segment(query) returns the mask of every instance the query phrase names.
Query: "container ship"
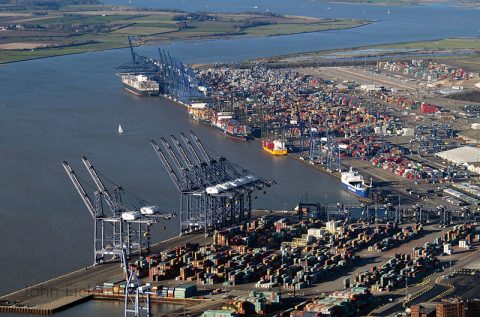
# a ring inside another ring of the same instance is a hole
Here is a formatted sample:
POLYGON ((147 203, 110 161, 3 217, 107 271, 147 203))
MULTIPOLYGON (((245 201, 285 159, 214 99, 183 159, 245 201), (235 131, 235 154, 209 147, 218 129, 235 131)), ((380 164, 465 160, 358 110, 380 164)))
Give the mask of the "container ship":
POLYGON ((159 94, 159 84, 155 81, 148 79, 148 77, 144 75, 122 74, 121 77, 122 82, 124 85, 124 89, 129 92, 138 96, 154 96, 159 94))
POLYGON ((229 112, 218 112, 212 119, 211 125, 218 130, 224 134, 232 138, 244 141, 248 140, 251 133, 250 128, 246 125, 239 123, 237 120, 233 119, 233 113, 229 112))
POLYGON ((208 124, 211 124, 212 119, 215 115, 215 114, 214 110, 208 107, 207 103, 191 103, 188 108, 189 116, 196 121, 208 124))
POLYGON ((250 127, 246 125, 240 123, 238 120, 234 119, 234 114, 231 112, 217 112, 209 107, 206 103, 192 103, 189 107, 189 116, 196 121, 211 125, 213 127, 223 134, 235 139, 246 141, 250 138, 252 132, 250 127))
POLYGON ((273 155, 279 156, 286 155, 287 153, 287 149, 284 140, 277 139, 272 141, 267 139, 262 141, 262 145, 263 149, 273 155))
POLYGON ((370 186, 365 183, 363 176, 358 173, 358 171, 354 171, 351 167, 350 170, 346 172, 341 172, 341 182, 345 186, 347 190, 359 196, 364 198, 368 198, 371 185, 370 186))

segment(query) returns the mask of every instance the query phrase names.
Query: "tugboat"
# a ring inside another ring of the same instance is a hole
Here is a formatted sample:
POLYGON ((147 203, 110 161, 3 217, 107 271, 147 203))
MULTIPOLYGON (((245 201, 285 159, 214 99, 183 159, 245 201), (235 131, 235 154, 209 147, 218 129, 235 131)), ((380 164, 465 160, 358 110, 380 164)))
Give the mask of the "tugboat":
POLYGON ((371 185, 366 185, 363 176, 358 173, 358 171, 354 171, 352 167, 350 170, 346 172, 341 172, 341 182, 343 183, 347 190, 359 196, 364 198, 368 198, 371 185))

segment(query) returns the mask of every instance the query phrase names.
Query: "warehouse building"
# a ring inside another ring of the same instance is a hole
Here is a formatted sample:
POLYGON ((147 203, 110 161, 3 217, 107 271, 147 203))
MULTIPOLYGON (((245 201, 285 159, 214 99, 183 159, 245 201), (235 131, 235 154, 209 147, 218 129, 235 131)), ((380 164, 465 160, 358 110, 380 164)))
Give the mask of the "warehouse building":
POLYGON ((461 147, 441 152, 435 154, 442 158, 457 165, 480 162, 480 148, 466 146, 461 147))

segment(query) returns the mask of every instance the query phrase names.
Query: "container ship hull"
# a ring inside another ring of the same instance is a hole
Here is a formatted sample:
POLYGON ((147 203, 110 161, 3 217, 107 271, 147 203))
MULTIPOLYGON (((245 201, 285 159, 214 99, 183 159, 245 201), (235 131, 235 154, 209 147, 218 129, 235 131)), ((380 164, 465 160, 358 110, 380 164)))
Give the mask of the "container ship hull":
POLYGON ((369 196, 369 188, 359 188, 352 186, 349 184, 342 183, 345 189, 350 192, 362 198, 368 198, 369 196))
POLYGON ((143 96, 141 97, 148 96, 158 96, 159 94, 159 92, 151 91, 143 91, 131 86, 127 84, 124 84, 124 89, 128 92, 137 96, 143 96))
POLYGON ((364 179, 358 172, 351 169, 347 172, 341 172, 341 181, 345 189, 350 192, 362 198, 369 198, 370 187, 365 184, 364 179))
POLYGON ((264 150, 273 155, 280 156, 286 155, 287 154, 287 150, 285 149, 278 150, 269 148, 265 146, 262 146, 264 150))
POLYGON ((120 76, 125 90, 135 95, 140 96, 154 96, 159 95, 160 87, 158 83, 144 75, 122 74, 120 76))
POLYGON ((278 139, 272 141, 272 140, 267 139, 262 141, 262 147, 264 150, 272 155, 279 156, 283 156, 287 154, 288 152, 284 140, 278 139))
POLYGON ((232 133, 221 127, 219 127, 213 124, 209 124, 219 132, 227 136, 237 140, 246 141, 248 140, 248 136, 238 133, 232 133))

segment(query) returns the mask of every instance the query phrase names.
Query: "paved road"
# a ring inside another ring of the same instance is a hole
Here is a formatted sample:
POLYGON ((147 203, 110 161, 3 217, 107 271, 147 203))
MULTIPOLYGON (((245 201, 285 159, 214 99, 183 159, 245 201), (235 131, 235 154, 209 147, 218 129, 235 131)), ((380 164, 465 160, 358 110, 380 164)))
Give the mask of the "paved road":
POLYGON ((326 76, 330 78, 340 78, 344 80, 349 80, 357 82, 361 84, 375 84, 379 86, 383 86, 395 88, 399 90, 405 90, 414 91, 416 90, 415 83, 404 83, 399 80, 395 78, 391 78, 384 75, 377 75, 370 73, 366 71, 355 68, 341 67, 321 67, 313 69, 304 68, 299 70, 299 71, 307 74, 314 75, 326 76))
MULTIPOLYGON (((441 272, 436 272, 424 278, 424 282, 409 288, 408 292, 409 296, 409 300, 407 302, 405 296, 406 292, 404 289, 397 291, 395 295, 402 295, 391 302, 386 304, 371 312, 369 316, 387 316, 396 312, 404 311, 406 307, 424 301, 436 301, 450 294, 454 290, 454 286, 448 280, 443 278, 444 275, 448 274, 448 270, 441 272)), ((461 269, 473 262, 478 260, 480 249, 478 249, 467 252, 460 257, 456 257, 456 262, 451 267, 452 270, 456 270, 461 269)), ((446 257, 447 263, 448 261, 448 257, 446 257)))

